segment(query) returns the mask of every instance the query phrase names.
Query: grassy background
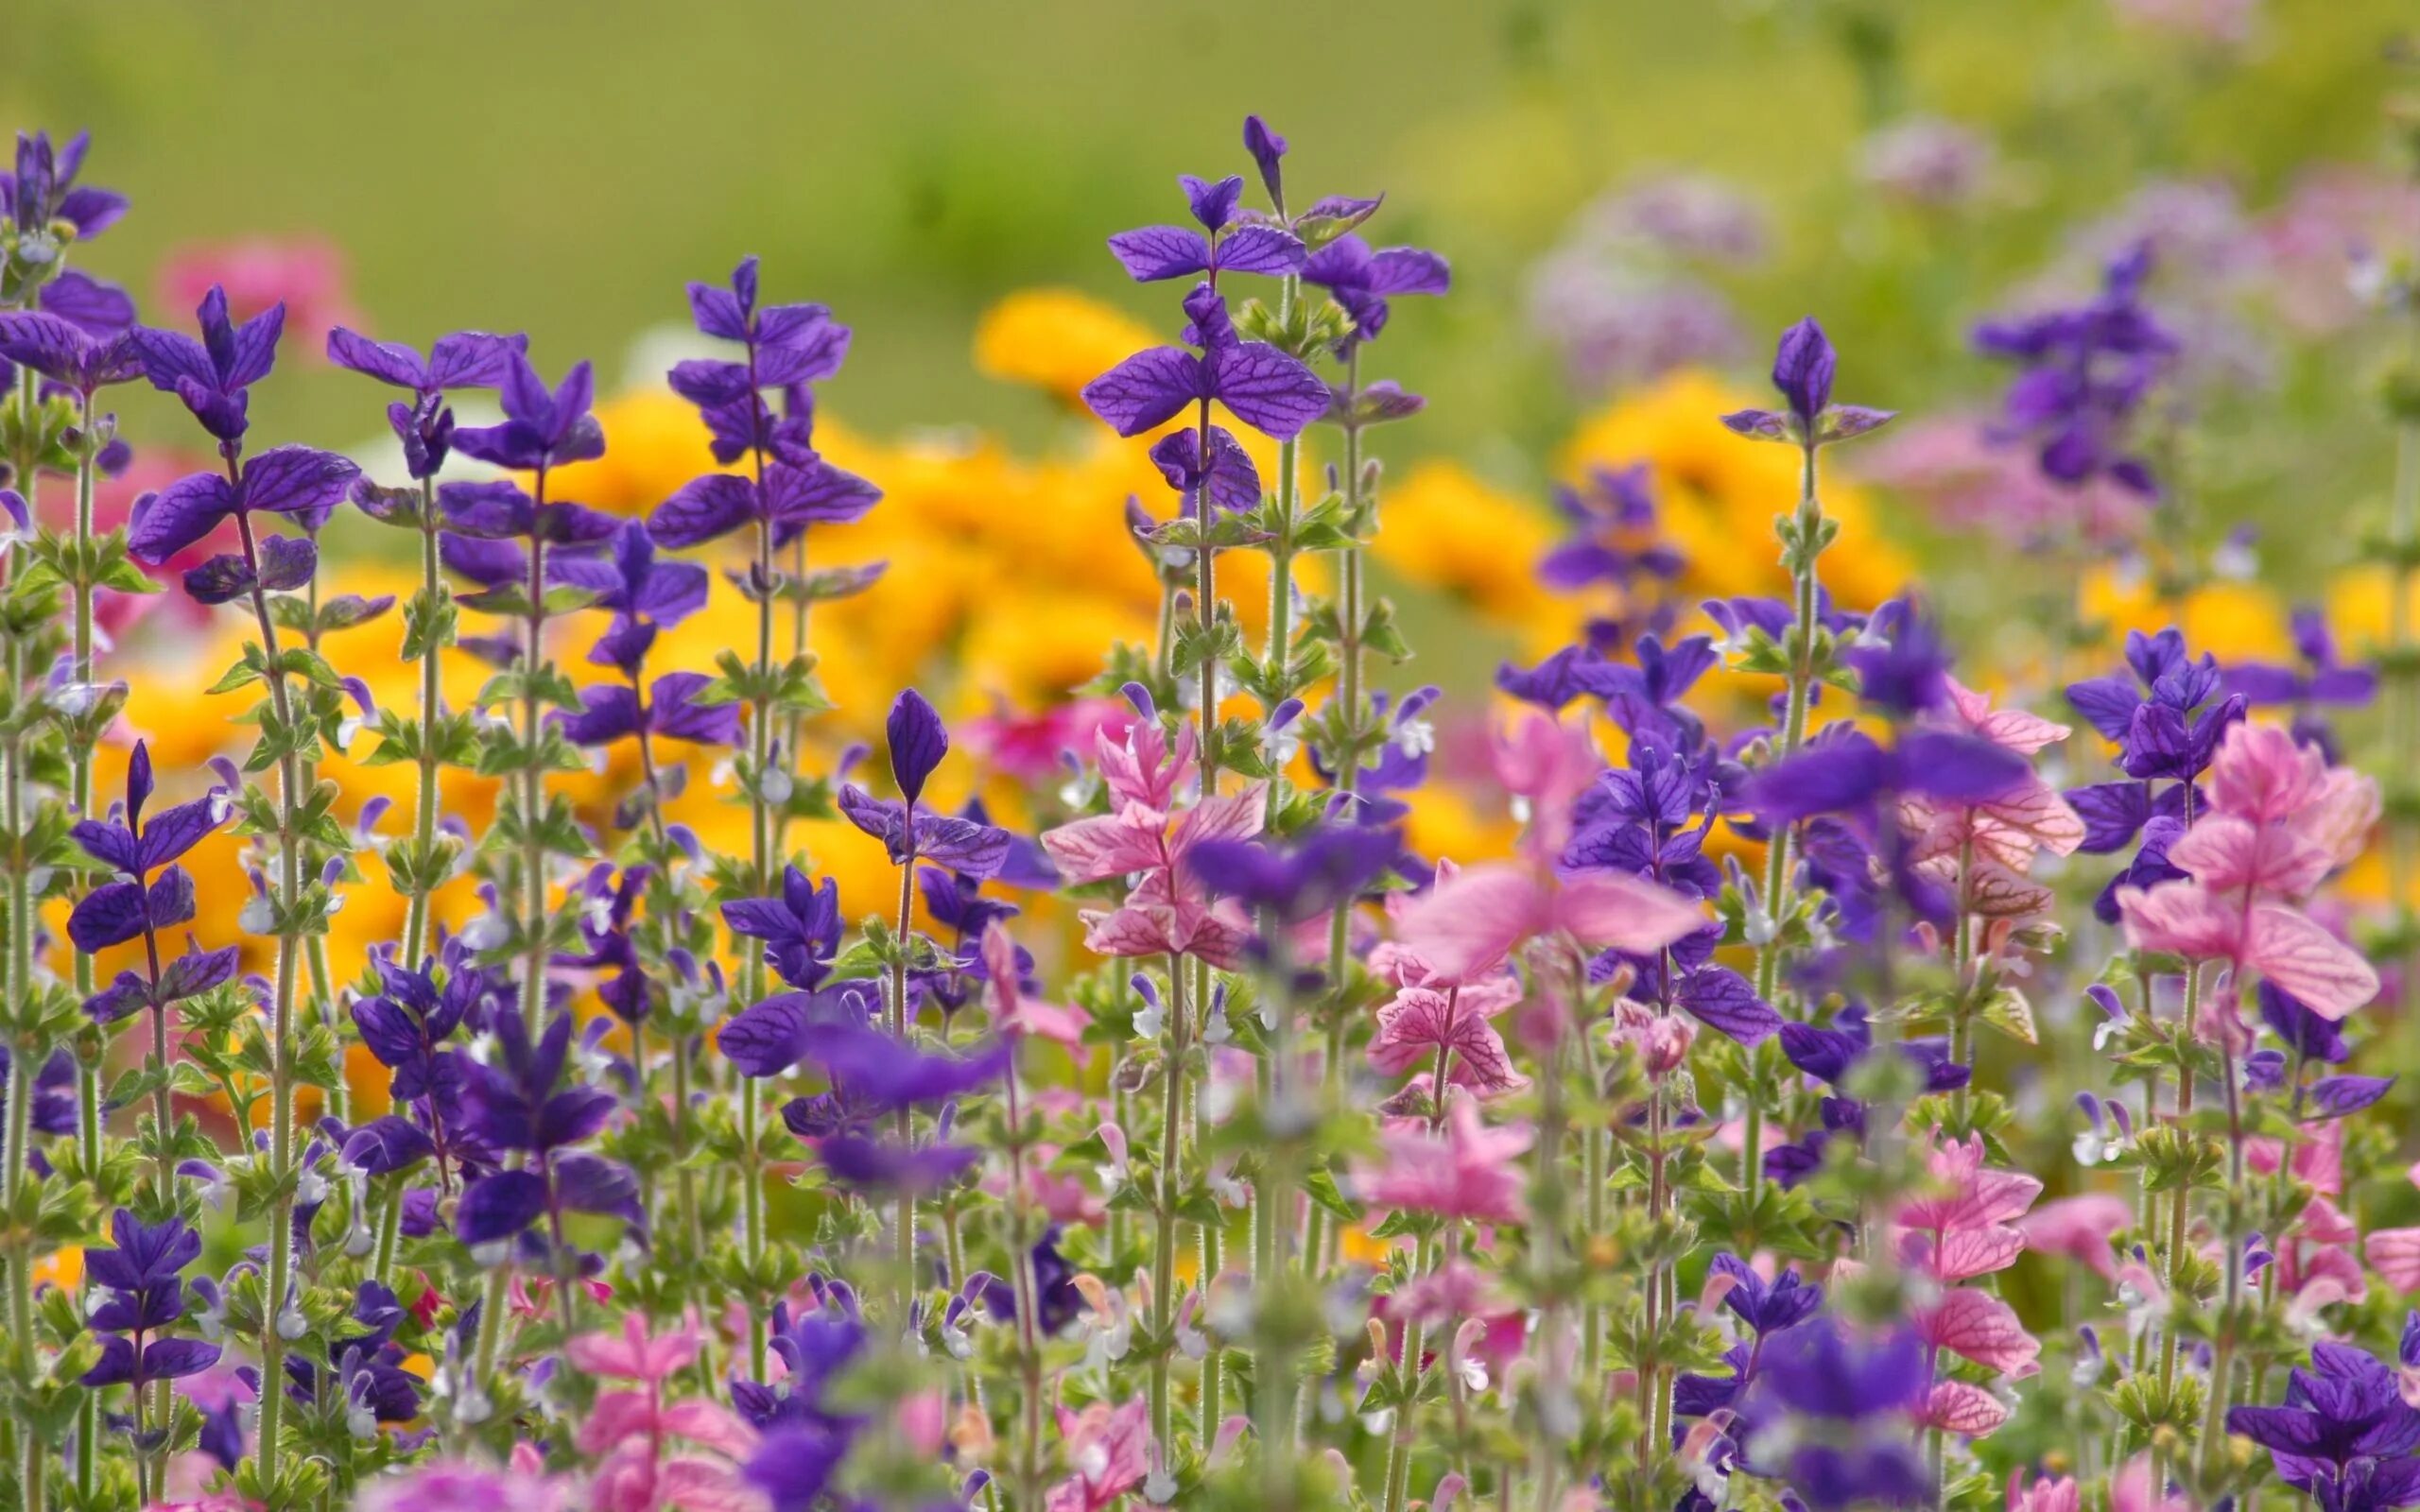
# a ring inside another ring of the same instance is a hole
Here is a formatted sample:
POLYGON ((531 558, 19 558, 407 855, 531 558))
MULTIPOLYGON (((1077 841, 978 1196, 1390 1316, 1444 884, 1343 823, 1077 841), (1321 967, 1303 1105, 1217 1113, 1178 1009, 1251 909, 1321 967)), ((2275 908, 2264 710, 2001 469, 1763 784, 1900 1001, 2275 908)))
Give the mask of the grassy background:
MULTIPOLYGON (((2077 217, 2110 204, 2149 173, 2226 176, 2259 203, 2303 161, 2377 157, 2382 38, 2411 16, 2402 0, 2273 2, 2248 52, 2226 57, 2118 24, 2103 0, 1960 0, 1956 5, 1402 0, 1380 6, 1294 0, 843 5, 774 0, 383 7, 11 0, 0 51, 0 118, 95 133, 92 177, 131 194, 136 209, 88 263, 152 296, 156 260, 176 244, 257 233, 325 233, 348 254, 354 300, 377 332, 416 339, 460 325, 528 330, 546 371, 589 353, 614 378, 637 332, 683 317, 680 284, 759 251, 773 293, 826 301, 858 328, 856 353, 829 403, 861 425, 978 423, 1028 435, 1048 421, 1039 400, 982 380, 965 354, 976 315, 1005 290, 1043 282, 1077 285, 1168 325, 1167 292, 1129 286, 1100 247, 1110 231, 1181 215, 1172 175, 1246 170, 1236 125, 1255 109, 1293 138, 1292 181, 1311 191, 1390 191, 1384 237, 1434 245, 1456 261, 1457 296, 1396 323, 1384 356, 1435 407, 1391 446, 1455 452, 1509 480, 1533 474, 1574 404, 1520 319, 1524 271, 1592 194, 1640 170, 1678 166, 1729 175, 1769 199, 1780 231, 1772 265, 1737 289, 1753 330, 1820 311, 1844 346, 1843 392, 1906 407, 1981 379, 1961 350, 1962 330, 2077 217), (2013 164, 2013 204, 1956 236, 1892 222, 1846 172, 1862 130, 1903 107, 1946 114, 1990 129, 2013 164)), ((285 382, 264 390, 258 412, 274 433, 338 442, 373 425, 354 386, 285 382)))

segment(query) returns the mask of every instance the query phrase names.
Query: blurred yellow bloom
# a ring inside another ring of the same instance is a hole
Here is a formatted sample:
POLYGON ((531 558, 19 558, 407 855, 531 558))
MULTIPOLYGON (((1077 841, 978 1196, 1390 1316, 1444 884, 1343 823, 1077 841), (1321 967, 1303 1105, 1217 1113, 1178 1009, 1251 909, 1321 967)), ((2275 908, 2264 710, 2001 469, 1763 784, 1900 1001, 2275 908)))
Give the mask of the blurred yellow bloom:
MULTIPOLYGON (((2329 625, 2339 637, 2343 654, 2349 659, 2373 655, 2391 644, 2394 613, 2387 568, 2372 564, 2339 573, 2330 580, 2324 597, 2329 625)), ((2420 614, 2408 605, 2404 628, 2408 639, 2420 639, 2420 614)))
POLYGON ((54 1285, 64 1292, 73 1292, 80 1283, 83 1272, 83 1247, 77 1246, 66 1246, 36 1262, 31 1274, 31 1285, 37 1289, 46 1284, 54 1285))
POLYGON ((1463 790, 1437 779, 1402 796, 1409 808, 1405 833, 1409 848, 1420 855, 1467 863, 1510 855, 1520 828, 1499 802, 1495 813, 1481 813, 1463 790))
MULTIPOLYGON (((1687 560, 1682 586, 1689 596, 1779 595, 1789 588, 1773 532, 1774 519, 1794 509, 1802 488, 1800 455, 1789 447, 1749 441, 1720 425, 1720 415, 1763 402, 1701 373, 1678 373, 1616 401, 1583 423, 1561 457, 1564 475, 1576 478, 1594 469, 1650 463, 1660 524, 1687 560)), ((1868 497, 1834 474, 1821 484, 1824 511, 1842 530, 1821 564, 1824 586, 1842 605, 1865 609, 1895 594, 1913 575, 1911 559, 1880 533, 1868 497)))
POLYGON ((1162 343, 1162 338, 1123 312, 1070 288, 1040 288, 1011 293, 987 311, 978 323, 975 339, 975 365, 987 376, 1038 387, 1073 406, 1083 387, 1132 353, 1162 343))
POLYGON ((606 438, 606 452, 598 458, 556 469, 548 476, 548 495, 622 516, 641 518, 695 476, 720 469, 710 452, 708 434, 694 406, 667 390, 650 387, 607 398, 594 411, 606 438))
POLYGON ((2177 598, 2163 597, 2149 580, 2100 564, 2086 570, 2080 590, 2079 609, 2084 623, 2103 626, 2108 652, 2115 657, 2130 630, 2154 631, 2171 625, 2180 629, 2191 653, 2214 655, 2222 666, 2249 661, 2291 660, 2288 614, 2271 589, 2256 583, 2222 580, 2206 583, 2177 598))
POLYGON ((1443 592, 1483 615, 1507 625, 1526 625, 1541 612, 1553 612, 1554 599, 1537 583, 1535 569, 1555 537, 1545 512, 1528 501, 1495 489, 1459 464, 1433 461, 1417 467, 1382 497, 1382 525, 1371 550, 1379 561, 1415 584, 1443 592))

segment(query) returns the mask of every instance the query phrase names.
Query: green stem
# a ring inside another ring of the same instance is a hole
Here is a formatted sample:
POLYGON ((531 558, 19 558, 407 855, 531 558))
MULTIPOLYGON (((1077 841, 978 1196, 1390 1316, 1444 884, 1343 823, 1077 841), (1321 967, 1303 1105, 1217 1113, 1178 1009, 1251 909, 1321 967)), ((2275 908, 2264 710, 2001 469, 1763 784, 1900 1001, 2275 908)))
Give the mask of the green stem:
MULTIPOLYGON (((420 658, 419 743, 414 819, 415 866, 425 868, 434 846, 438 821, 439 765, 436 742, 442 699, 439 638, 432 634, 420 658)), ((440 613, 448 594, 441 574, 435 479, 422 480, 422 599, 426 615, 440 613)), ((427 954, 433 906, 432 879, 419 873, 409 890, 402 965, 416 971, 427 954)))
MULTIPOLYGON (((279 1194, 272 1203, 266 1241, 268 1259, 262 1349, 264 1381, 282 1381, 286 1340, 280 1327, 291 1283, 293 1263, 294 1155, 296 994, 302 954, 292 919, 285 917, 299 902, 302 886, 300 822, 302 765, 290 743, 300 735, 266 591, 258 583, 257 541, 248 513, 236 514, 243 554, 255 580, 251 596, 268 667, 267 680, 283 747, 275 762, 279 775, 278 889, 278 952, 270 1040, 271 1072, 270 1168, 279 1194)), ((262 1392, 258 1454, 268 1480, 282 1478, 283 1391, 262 1392)), ((237 482, 235 461, 228 460, 231 483, 237 482)))
POLYGON ((1161 1466, 1173 1468, 1174 1418, 1170 1386, 1175 1285, 1177 1166, 1181 1156, 1182 1120, 1180 1113, 1182 1067, 1185 1050, 1186 1000, 1184 957, 1168 956, 1169 998, 1163 1032, 1162 1110, 1161 1138, 1154 1203, 1155 1230, 1152 1262, 1152 1325, 1159 1343, 1152 1357, 1150 1389, 1153 1426, 1161 1466))

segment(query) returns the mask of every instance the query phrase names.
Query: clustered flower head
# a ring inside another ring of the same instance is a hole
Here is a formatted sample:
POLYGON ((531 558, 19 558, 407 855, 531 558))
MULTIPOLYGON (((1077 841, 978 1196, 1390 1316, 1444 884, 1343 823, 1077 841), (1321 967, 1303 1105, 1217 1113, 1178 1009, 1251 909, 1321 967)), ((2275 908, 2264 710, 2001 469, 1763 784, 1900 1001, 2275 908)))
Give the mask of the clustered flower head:
MULTIPOLYGON (((252 393, 276 376, 286 305, 213 284, 188 335, 74 263, 129 207, 81 180, 88 144, 28 133, 0 181, 7 700, 0 761, 0 1497, 29 1508, 355 1506, 370 1512, 1104 1512, 1132 1507, 1921 1508, 2169 1512, 2299 1494, 2334 1512, 2420 1506, 2420 1167, 2394 1169, 2411 932, 2369 881, 2409 892, 2410 836, 2359 711, 2411 693, 2310 609, 2272 649, 2195 654, 2181 630, 2070 627, 2058 658, 1978 659, 1974 615, 1908 581, 1850 586, 1839 458, 1897 415, 1839 397, 1893 392, 1809 316, 1778 335, 1768 406, 1705 398, 1703 444, 1773 463, 1770 542, 1686 534, 1706 477, 1655 457, 1587 455, 1506 558, 1541 610, 1486 703, 1399 675, 1414 637, 1372 567, 1404 495, 1379 443, 1426 404, 1379 369, 1456 278, 1444 254, 1389 241, 1384 196, 1304 193, 1290 141, 1252 116, 1232 175, 1181 177, 1182 222, 1110 233, 1114 263, 1166 301, 1167 345, 1136 334, 1061 387, 1130 496, 1066 528, 1110 554, 1140 547, 1159 613, 1028 708, 941 657, 861 708, 863 629, 915 597, 925 541, 895 570, 859 551, 895 460, 817 416, 852 331, 752 257, 684 291, 695 344, 663 377, 687 458, 633 502, 606 489, 627 435, 591 364, 475 330, 416 344, 298 316, 394 438, 373 461, 255 435, 252 393), (95 490, 130 460, 101 392, 141 379, 179 401, 196 450, 104 527, 95 490), (111 602, 159 594, 227 631, 197 731, 150 713, 181 648, 111 602)), ((1979 445, 2042 490, 2119 490, 2167 530, 2150 435, 2186 341, 2148 304, 2148 243, 2083 303, 1981 326, 1977 345, 2018 373, 1979 445)), ((1687 267, 1752 266, 1767 228, 1718 185, 1675 179, 1607 200, 1543 304, 1584 317, 1571 355, 1606 373, 1725 348, 1665 304, 1706 294, 1687 267)), ((1865 173, 1927 218, 1977 203, 1989 144, 1913 117, 1871 141, 1865 173)))

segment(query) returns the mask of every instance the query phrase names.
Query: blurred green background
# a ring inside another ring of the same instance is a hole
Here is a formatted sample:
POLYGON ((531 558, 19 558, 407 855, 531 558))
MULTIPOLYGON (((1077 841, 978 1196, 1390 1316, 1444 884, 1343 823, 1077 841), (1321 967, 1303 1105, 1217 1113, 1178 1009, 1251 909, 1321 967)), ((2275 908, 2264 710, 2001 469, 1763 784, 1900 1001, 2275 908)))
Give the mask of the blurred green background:
MULTIPOLYGON (((545 371, 590 353, 614 381, 639 332, 683 319, 682 282, 722 275, 743 250, 763 254, 769 291, 827 301, 858 330, 855 358, 827 403, 862 427, 977 423, 1028 438, 1051 421, 1046 404, 975 373, 967 351, 977 316, 1004 291, 1043 283, 1080 287, 1169 328, 1167 291, 1129 285, 1100 245, 1113 230, 1183 217, 1174 174, 1248 171, 1236 127, 1253 110, 1292 137, 1291 181, 1311 192, 1389 192, 1381 239, 1433 245, 1455 262, 1456 294, 1397 319, 1384 365, 1434 404, 1390 449, 1453 453, 1508 485, 1532 487, 1587 396, 1566 382, 1528 307, 1530 271, 1593 196, 1650 170, 1713 172, 1757 198, 1772 217, 1767 256, 1711 275, 1751 336, 1743 372, 1782 322, 1817 311, 1843 347, 1842 394, 1914 411, 1992 379, 1964 351, 1965 327, 2048 260, 2072 229, 2153 178, 2217 179, 2259 207, 2313 161, 2383 163, 2389 38, 2415 21, 2411 0, 2135 0, 2163 13, 2249 17, 2239 41, 2141 23, 2106 0, 1960 0, 1955 4, 1616 0, 1092 3, 820 5, 771 0, 397 7, 9 0, 0 26, 0 117, 95 134, 90 178, 130 193, 136 208, 86 265, 130 284, 160 320, 155 266, 182 242, 323 232, 348 259, 351 300, 377 334, 418 341, 459 325, 529 331, 545 371), (1881 206, 1855 171, 1865 133, 1910 112, 1950 117, 1992 138, 2001 163, 1989 206, 1959 216, 1915 216, 1881 206)), ((2297 415, 2300 440, 2209 470, 2216 492, 2375 486, 2377 429, 2342 354, 2290 362, 2241 412, 2297 415)), ((339 443, 374 426, 354 386, 285 382, 264 391, 258 412, 277 434, 339 443)))

